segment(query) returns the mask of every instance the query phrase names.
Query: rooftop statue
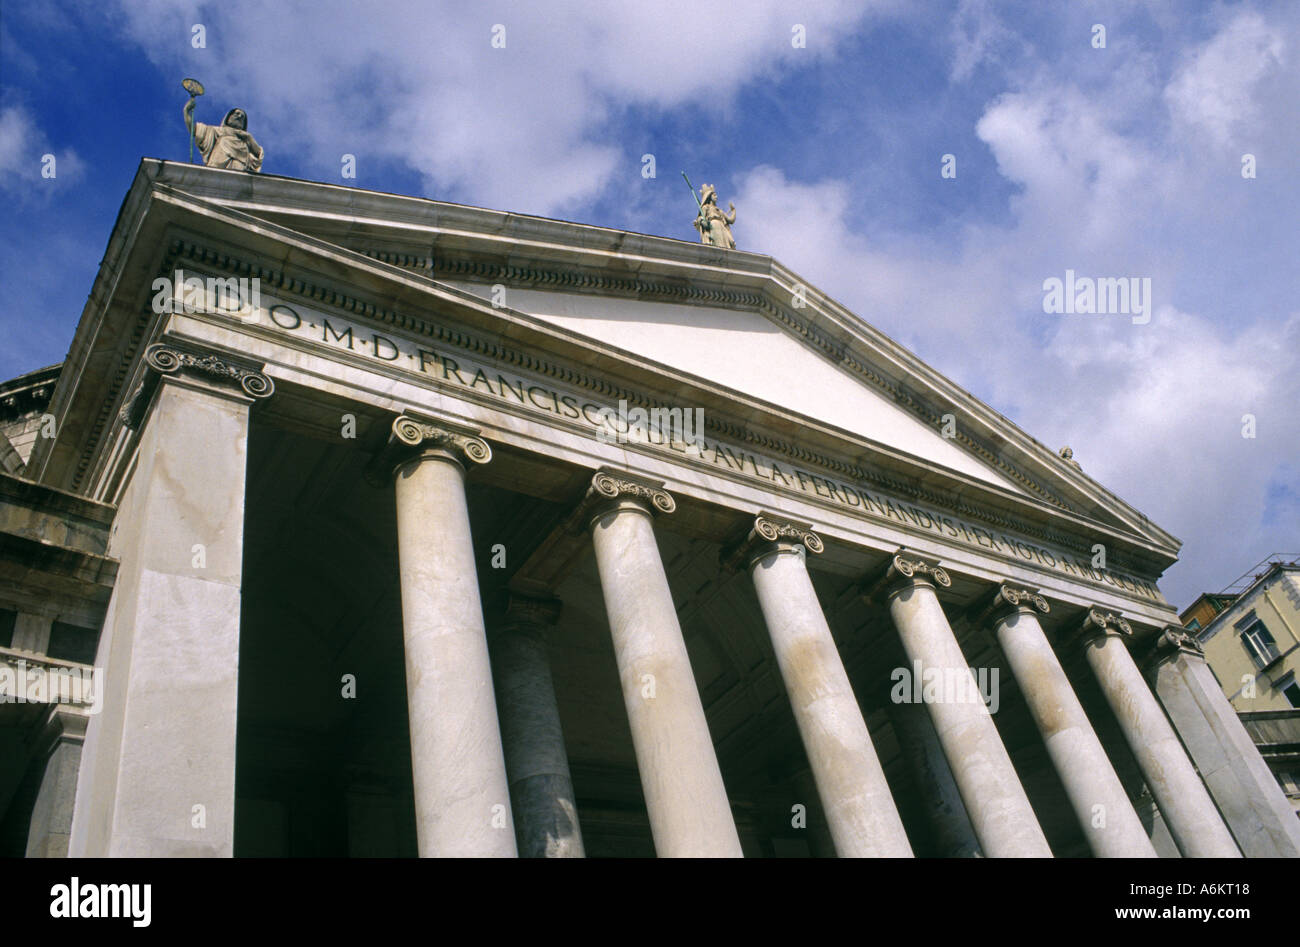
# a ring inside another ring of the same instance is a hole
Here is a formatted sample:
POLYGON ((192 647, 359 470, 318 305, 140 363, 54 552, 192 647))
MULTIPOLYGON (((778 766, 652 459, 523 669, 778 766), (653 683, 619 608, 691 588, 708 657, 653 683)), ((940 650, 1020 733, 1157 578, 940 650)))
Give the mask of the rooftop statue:
POLYGON ((191 161, 193 145, 197 145, 207 167, 257 172, 261 169, 264 153, 261 147, 247 130, 247 115, 242 109, 234 108, 227 112, 220 127, 194 121, 193 115, 197 96, 205 93, 202 84, 193 79, 185 79, 182 84, 191 96, 184 108, 185 122, 191 136, 191 161))
MULTIPOLYGON (((730 229, 736 220, 736 212, 734 203, 729 203, 729 213, 723 213, 717 205, 716 189, 710 184, 704 184, 696 200, 699 212, 694 222, 694 226, 700 234, 702 243, 727 249, 735 249, 736 245, 730 229)), ((690 187, 690 182, 683 171, 683 176, 690 187)), ((691 185, 692 195, 695 189, 691 185)))

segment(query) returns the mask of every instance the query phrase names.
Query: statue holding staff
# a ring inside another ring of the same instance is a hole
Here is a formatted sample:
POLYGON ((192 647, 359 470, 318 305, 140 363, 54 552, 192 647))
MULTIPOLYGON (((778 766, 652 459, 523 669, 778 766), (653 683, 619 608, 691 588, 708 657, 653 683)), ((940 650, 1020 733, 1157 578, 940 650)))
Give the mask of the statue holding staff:
MULTIPOLYGON (((700 196, 695 198, 699 212, 693 225, 699 231, 702 243, 727 249, 735 249, 736 245, 730 229, 736 220, 736 211, 734 203, 729 203, 729 213, 723 213, 717 205, 716 189, 710 184, 704 184, 701 189, 700 196)), ((684 171, 683 176, 694 197, 694 189, 684 171)))
POLYGON ((182 84, 190 96, 184 108, 185 123, 191 135, 191 160, 193 146, 197 145, 207 167, 255 172, 260 171, 264 155, 263 150, 247 130, 247 115, 242 109, 234 108, 227 112, 220 127, 194 121, 195 98, 204 92, 202 84, 192 79, 185 79, 182 84))

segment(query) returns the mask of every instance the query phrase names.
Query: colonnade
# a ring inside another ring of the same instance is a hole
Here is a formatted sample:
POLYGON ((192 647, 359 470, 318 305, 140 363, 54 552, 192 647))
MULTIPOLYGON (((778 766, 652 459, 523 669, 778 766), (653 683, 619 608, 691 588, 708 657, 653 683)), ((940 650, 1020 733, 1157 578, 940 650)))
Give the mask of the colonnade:
MULTIPOLYGON (((464 487, 466 465, 489 462, 492 450, 474 433, 402 416, 393 427, 400 568, 419 852, 429 856, 582 856, 581 833, 544 646, 545 627, 558 615, 558 604, 514 598, 503 627, 488 635, 481 609, 464 487)), ((601 469, 572 521, 590 533, 656 852, 661 856, 739 857, 741 845, 654 534, 654 517, 673 513, 676 504, 660 483, 601 469)), ((762 512, 744 540, 723 551, 723 566, 749 572, 838 855, 910 857, 912 848, 807 568, 807 557, 822 552, 822 541, 807 525, 762 512)), ((923 703, 973 836, 967 848, 991 857, 1050 857, 1052 852, 936 593, 952 582, 939 563, 900 549, 883 573, 862 584, 860 594, 888 611, 910 663, 938 681, 972 685, 923 703)), ((1051 607, 1039 592, 1008 581, 998 585, 976 619, 994 633, 1093 853, 1099 856, 1155 857, 1155 851, 1038 618, 1051 607)), ((1238 848, 1124 641, 1132 632, 1123 618, 1093 608, 1076 637, 1184 855, 1238 856, 1238 848)))

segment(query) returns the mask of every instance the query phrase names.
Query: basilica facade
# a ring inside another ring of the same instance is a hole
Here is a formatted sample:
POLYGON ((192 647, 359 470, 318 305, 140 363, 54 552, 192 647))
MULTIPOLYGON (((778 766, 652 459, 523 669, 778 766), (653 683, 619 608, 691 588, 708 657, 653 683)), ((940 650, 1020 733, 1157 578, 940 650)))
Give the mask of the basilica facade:
POLYGON ((65 362, 3 386, 0 617, 1 842, 7 854, 91 856, 1215 856, 1300 855, 1300 826, 1240 723, 1158 585, 1180 543, 1061 453, 1043 445, 768 255, 267 175, 145 159, 126 196, 65 362))

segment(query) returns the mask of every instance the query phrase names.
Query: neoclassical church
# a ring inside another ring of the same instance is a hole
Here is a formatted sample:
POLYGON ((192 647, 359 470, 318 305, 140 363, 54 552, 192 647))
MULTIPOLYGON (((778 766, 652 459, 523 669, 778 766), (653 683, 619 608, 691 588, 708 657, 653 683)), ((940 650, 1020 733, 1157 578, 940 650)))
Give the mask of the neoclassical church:
POLYGON ((1180 542, 1114 494, 779 263, 759 253, 267 175, 144 159, 126 195, 64 363, 0 385, 0 848, 9 856, 1220 857, 1300 854, 1300 824, 1158 585, 1180 542))

